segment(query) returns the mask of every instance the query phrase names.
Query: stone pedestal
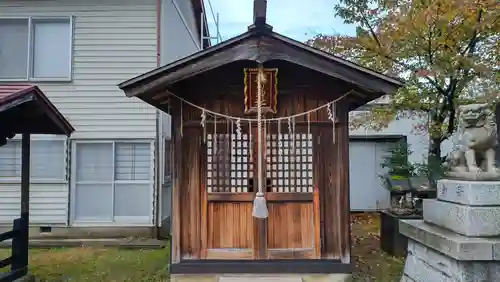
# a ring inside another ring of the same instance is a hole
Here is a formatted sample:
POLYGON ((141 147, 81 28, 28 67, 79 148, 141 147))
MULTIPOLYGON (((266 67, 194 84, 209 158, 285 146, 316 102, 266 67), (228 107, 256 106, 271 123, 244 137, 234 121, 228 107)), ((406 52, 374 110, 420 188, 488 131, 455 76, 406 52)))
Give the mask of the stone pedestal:
POLYGON ((423 207, 423 220, 402 220, 399 225, 400 233, 408 237, 408 252, 402 282, 500 282, 500 181, 477 181, 439 180, 438 185, 438 192, 437 199, 424 200, 423 207))

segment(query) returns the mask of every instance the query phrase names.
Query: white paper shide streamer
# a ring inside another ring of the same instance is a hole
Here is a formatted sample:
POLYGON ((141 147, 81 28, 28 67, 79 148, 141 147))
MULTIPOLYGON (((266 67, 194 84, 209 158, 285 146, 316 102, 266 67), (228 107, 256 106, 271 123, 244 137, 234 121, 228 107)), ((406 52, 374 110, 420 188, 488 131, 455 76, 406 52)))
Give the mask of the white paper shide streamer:
POLYGON ((201 121, 200 123, 203 129, 203 140, 205 144, 206 142, 206 113, 203 109, 201 116, 201 121))
POLYGON ((264 72, 260 66, 257 76, 257 139, 258 137, 257 144, 258 148, 257 149, 258 154, 257 159, 257 168, 258 174, 257 178, 258 182, 258 190, 255 198, 253 204, 253 210, 252 214, 254 217, 264 219, 268 217, 268 212, 267 205, 264 192, 263 181, 262 176, 263 172, 262 168, 263 164, 262 155, 262 116, 262 84, 265 83, 265 79, 264 72))
POLYGON ((336 139, 335 134, 335 125, 336 119, 335 106, 335 102, 332 102, 328 105, 327 110, 328 118, 331 122, 332 120, 332 138, 334 144, 336 139))

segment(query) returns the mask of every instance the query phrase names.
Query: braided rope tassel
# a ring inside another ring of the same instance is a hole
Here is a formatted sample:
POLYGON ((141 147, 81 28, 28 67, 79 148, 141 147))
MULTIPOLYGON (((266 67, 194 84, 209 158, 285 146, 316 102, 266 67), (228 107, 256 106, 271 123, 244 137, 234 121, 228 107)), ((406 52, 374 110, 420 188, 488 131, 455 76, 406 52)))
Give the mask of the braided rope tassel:
POLYGON ((253 206, 253 210, 252 215, 257 218, 267 218, 268 214, 267 205, 264 193, 263 184, 262 155, 262 93, 262 84, 265 77, 261 66, 257 75, 257 130, 258 140, 257 145, 258 157, 257 155, 258 174, 257 178, 258 182, 258 191, 254 200, 253 206))

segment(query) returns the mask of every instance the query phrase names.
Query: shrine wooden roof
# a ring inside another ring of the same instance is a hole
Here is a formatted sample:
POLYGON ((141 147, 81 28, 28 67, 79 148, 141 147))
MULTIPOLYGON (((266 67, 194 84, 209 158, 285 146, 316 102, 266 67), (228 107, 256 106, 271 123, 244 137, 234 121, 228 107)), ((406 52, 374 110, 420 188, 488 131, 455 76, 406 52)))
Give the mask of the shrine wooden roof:
POLYGON ((402 81, 369 69, 326 52, 317 49, 272 31, 270 25, 258 26, 254 24, 245 33, 184 58, 128 80, 119 84, 119 88, 123 90, 128 97, 150 95, 163 89, 168 89, 171 85, 236 61, 253 61, 257 64, 264 64, 269 61, 280 60, 304 67, 343 81, 365 91, 370 97, 363 102, 375 99, 386 94, 392 94, 403 85, 402 81))
POLYGON ((71 125, 37 86, 13 84, 14 85, 0 85, 0 121, 2 125, 0 129, 0 142, 12 137, 16 134, 28 133, 35 134, 60 134, 69 135, 75 130, 71 125))

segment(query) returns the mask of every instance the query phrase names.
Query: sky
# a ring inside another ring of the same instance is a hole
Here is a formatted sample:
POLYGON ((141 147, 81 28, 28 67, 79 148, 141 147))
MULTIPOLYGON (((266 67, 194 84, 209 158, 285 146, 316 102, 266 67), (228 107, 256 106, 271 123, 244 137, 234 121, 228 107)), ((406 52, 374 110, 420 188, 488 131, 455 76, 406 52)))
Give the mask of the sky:
MULTIPOLYGON (((347 25, 339 18, 335 18, 334 11, 334 7, 338 0, 267 0, 267 23, 273 26, 273 30, 284 35, 299 41, 303 42, 319 33, 330 34, 336 34, 355 35, 355 27, 351 25, 347 25)), ((216 30, 213 17, 210 11, 209 2, 211 3, 214 14, 219 13, 219 31, 223 40, 225 40, 245 32, 253 20, 253 0, 204 0, 206 8, 211 36, 216 36, 216 30)))

